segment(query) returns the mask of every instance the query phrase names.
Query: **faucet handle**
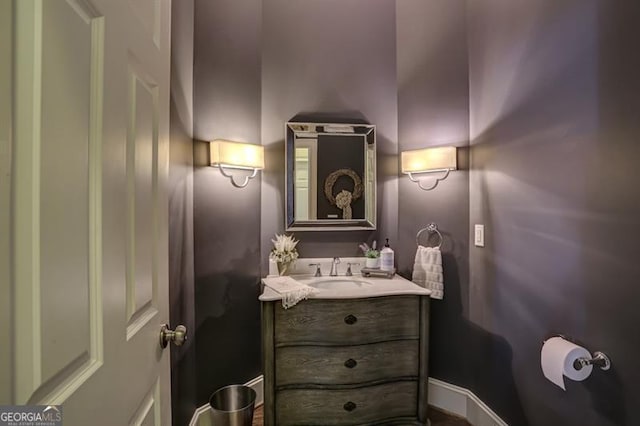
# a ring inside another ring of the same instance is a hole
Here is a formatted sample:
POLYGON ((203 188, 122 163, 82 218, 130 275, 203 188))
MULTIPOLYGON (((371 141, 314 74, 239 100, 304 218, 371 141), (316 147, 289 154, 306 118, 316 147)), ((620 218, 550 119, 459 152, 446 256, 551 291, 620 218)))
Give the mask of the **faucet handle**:
POLYGON ((358 266, 361 264, 359 263, 347 263, 348 267, 346 272, 345 274, 346 276, 350 276, 354 275, 352 273, 351 266, 353 265, 358 266))
POLYGON ((309 266, 316 266, 316 270, 314 276, 317 277, 321 277, 322 275, 320 267, 322 265, 319 263, 310 263, 309 266))

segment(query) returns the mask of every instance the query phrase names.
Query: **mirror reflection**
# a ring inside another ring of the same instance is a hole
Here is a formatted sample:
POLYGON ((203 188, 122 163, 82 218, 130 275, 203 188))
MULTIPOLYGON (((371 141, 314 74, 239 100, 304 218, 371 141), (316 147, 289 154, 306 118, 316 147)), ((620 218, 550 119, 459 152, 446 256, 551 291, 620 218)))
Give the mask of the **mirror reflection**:
POLYGON ((306 123, 290 122, 287 126, 286 154, 287 162, 287 230, 320 230, 375 229, 376 194, 375 169, 375 126, 366 124, 306 123))

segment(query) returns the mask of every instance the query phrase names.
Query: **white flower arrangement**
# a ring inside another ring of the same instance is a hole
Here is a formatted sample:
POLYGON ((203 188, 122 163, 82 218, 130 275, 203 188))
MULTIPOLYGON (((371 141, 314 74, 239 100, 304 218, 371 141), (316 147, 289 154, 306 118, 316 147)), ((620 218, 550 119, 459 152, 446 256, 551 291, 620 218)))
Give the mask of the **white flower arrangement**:
POLYGON ((289 263, 294 261, 299 257, 296 247, 299 241, 294 239, 292 235, 288 236, 284 234, 281 235, 275 234, 276 240, 272 240, 274 247, 271 251, 269 256, 271 260, 282 263, 289 263))
POLYGON ((378 258, 380 254, 378 250, 376 248, 376 241, 374 240, 371 247, 366 243, 363 243, 359 245, 359 247, 362 251, 365 257, 369 258, 374 259, 378 258))

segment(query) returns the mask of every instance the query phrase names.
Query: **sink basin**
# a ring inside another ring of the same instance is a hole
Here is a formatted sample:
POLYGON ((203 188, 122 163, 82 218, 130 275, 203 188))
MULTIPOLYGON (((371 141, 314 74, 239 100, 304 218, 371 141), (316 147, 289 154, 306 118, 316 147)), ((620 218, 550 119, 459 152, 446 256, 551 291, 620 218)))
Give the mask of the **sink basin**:
MULTIPOLYGON (((294 280, 314 288, 316 291, 309 295, 309 299, 354 299, 401 295, 429 295, 430 291, 415 284, 397 275, 392 278, 364 277, 360 275, 348 276, 342 275, 333 277, 329 276, 315 277, 308 274, 291 275, 294 280)), ((265 281, 263 292, 259 300, 267 302, 283 299, 282 294, 268 286, 265 281)))
POLYGON ((359 288, 373 285, 370 281, 354 278, 345 278, 341 277, 336 279, 313 279, 306 283, 308 285, 317 289, 324 290, 347 290, 359 288))

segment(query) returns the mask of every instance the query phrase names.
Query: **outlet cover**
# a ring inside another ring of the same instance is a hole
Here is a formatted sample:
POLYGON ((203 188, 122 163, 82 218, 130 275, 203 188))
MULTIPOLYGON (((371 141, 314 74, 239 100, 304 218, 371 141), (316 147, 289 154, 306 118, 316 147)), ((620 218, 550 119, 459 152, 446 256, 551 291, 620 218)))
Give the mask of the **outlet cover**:
POLYGON ((484 247, 484 234, 485 236, 484 229, 484 225, 478 224, 475 225, 474 238, 474 243, 476 247, 484 247))

